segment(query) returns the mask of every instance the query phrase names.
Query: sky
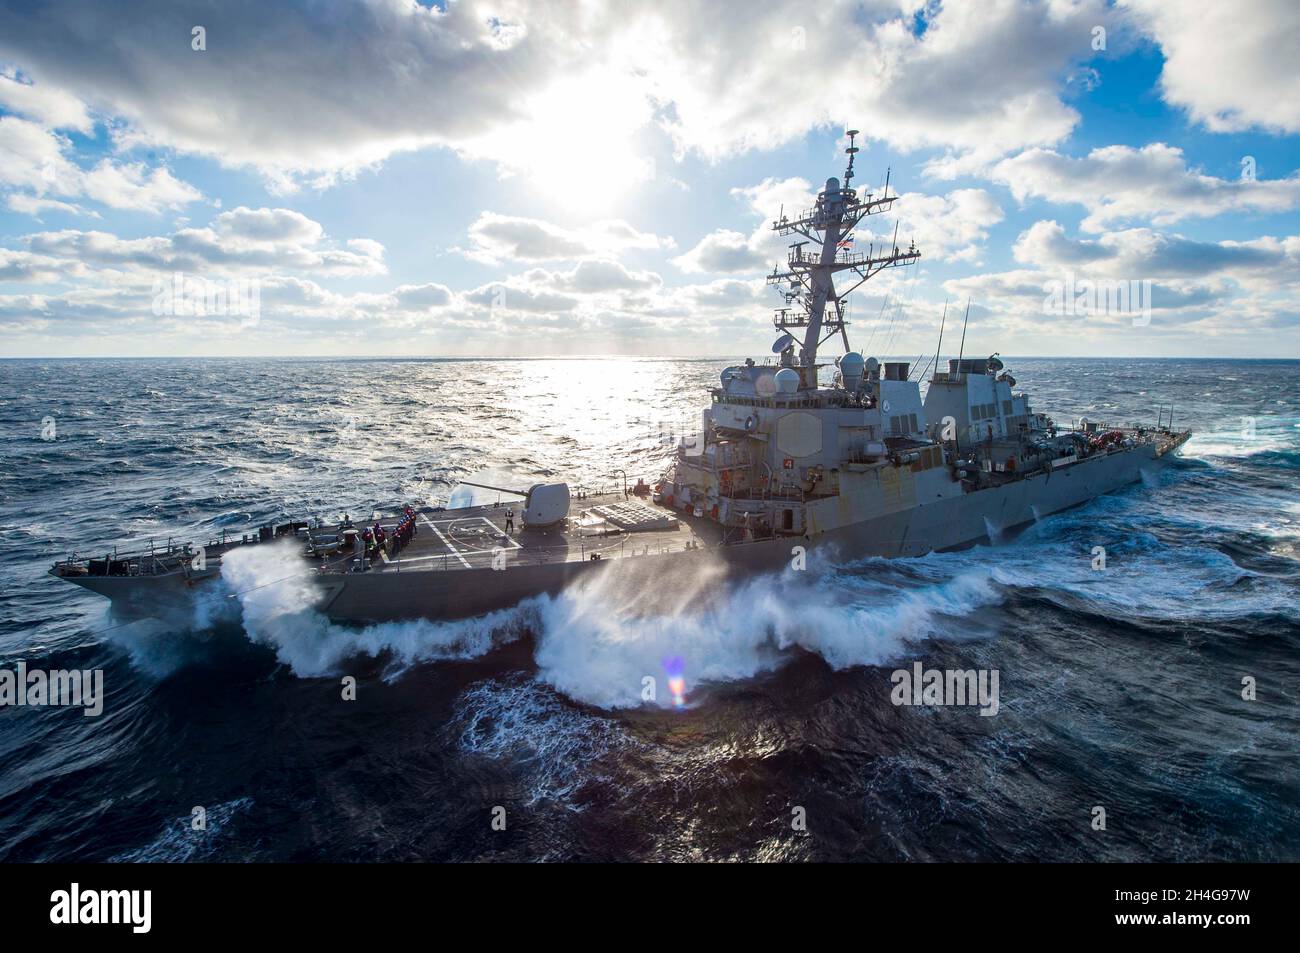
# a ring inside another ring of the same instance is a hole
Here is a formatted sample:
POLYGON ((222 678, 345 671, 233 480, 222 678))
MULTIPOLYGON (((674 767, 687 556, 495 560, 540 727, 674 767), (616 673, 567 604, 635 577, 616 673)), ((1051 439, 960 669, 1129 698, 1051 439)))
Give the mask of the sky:
POLYGON ((1300 4, 1293 0, 1078 0, 621 2, 457 0, 431 6, 404 0, 192 0, 0 0, 0 356, 729 356, 769 354, 779 296, 764 280, 788 250, 770 224, 780 213, 809 207, 827 177, 843 175, 846 128, 861 130, 854 185, 878 193, 888 173, 896 204, 862 224, 856 244, 916 240, 921 261, 877 275, 850 299, 852 345, 877 356, 931 354, 946 310, 949 336, 969 305, 967 351, 1016 355, 1300 357, 1300 4))

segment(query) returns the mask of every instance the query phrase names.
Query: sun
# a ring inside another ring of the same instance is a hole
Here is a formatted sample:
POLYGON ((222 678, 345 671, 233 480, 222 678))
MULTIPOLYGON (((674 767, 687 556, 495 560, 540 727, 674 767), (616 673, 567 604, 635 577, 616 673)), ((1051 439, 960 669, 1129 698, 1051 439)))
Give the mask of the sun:
POLYGON ((637 187, 655 177, 655 160, 637 150, 636 141, 653 120, 652 108, 644 88, 635 78, 608 68, 597 68, 576 77, 558 81, 526 97, 520 107, 521 118, 490 137, 477 142, 471 151, 496 160, 508 173, 523 176, 554 202, 579 207, 588 212, 609 211, 637 187))

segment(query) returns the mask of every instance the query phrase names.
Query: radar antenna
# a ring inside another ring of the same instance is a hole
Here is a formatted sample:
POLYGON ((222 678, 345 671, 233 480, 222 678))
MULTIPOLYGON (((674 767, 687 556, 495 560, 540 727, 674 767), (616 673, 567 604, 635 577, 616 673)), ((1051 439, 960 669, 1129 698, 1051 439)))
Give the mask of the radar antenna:
POLYGON ((897 223, 890 246, 877 252, 873 241, 866 252, 853 252, 853 231, 865 217, 889 210, 897 197, 889 195, 889 173, 882 196, 860 196, 851 185, 855 171, 857 129, 846 130, 849 144, 845 151, 848 157, 843 182, 829 177, 813 208, 788 217, 783 208, 771 228, 782 236, 799 235, 804 241, 791 242, 784 272, 778 264, 767 278, 767 283, 778 288, 787 301, 787 307, 778 310, 773 324, 783 333, 796 326, 804 330, 799 356, 800 388, 815 389, 817 385, 817 349, 838 332, 848 352, 846 298, 882 269, 915 262, 921 256, 913 240, 905 251, 898 247, 897 223), (836 290, 832 276, 850 270, 858 279, 843 292, 836 290))

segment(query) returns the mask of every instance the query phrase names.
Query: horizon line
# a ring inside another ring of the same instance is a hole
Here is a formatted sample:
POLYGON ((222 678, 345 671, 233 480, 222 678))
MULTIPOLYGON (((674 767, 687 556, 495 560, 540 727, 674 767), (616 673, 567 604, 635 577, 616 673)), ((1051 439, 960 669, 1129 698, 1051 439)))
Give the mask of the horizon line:
MULTIPOLYGON (((213 360, 370 361, 379 360, 408 362, 429 361, 475 361, 498 360, 526 361, 563 360, 689 361, 734 360, 736 353, 698 356, 602 354, 511 355, 495 354, 467 355, 404 355, 377 353, 360 355, 298 354, 222 354, 204 355, 182 354, 132 355, 56 355, 0 356, 0 362, 35 361, 162 360, 213 360)), ((998 354, 1005 360, 1099 360, 1196 361, 1242 361, 1272 363, 1300 361, 1300 357, 1227 357, 1220 355, 1080 355, 1058 354, 998 354)), ((884 355, 881 360, 886 357, 900 357, 904 355, 884 355)), ((907 363, 915 363, 915 358, 909 358, 907 363)), ((835 364, 833 360, 826 362, 827 366, 835 364)))

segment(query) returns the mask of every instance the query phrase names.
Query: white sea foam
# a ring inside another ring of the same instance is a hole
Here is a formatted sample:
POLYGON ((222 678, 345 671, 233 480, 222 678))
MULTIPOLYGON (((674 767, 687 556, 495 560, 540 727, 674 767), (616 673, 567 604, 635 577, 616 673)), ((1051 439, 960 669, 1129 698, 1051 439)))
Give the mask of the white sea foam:
POLYGON ((188 814, 170 821, 153 841, 139 848, 126 851, 110 858, 110 862, 176 863, 203 859, 213 854, 216 846, 221 842, 219 836, 232 820, 252 806, 253 798, 241 797, 205 810, 204 829, 197 831, 193 829, 194 815, 188 814))
POLYGON ((1263 453, 1282 451, 1294 448, 1296 440, 1296 431, 1288 426, 1275 425, 1269 426, 1260 420, 1253 434, 1248 435, 1245 429, 1213 431, 1193 434, 1181 451, 1184 456, 1200 459, 1211 457, 1230 458, 1244 458, 1263 453))
POLYGON ((881 599, 853 601, 854 578, 835 571, 773 574, 755 577, 731 589, 718 586, 718 568, 702 572, 696 567, 671 567, 652 576, 604 573, 541 604, 536 656, 542 678, 572 698, 609 708, 643 705, 645 678, 654 678, 654 701, 667 706, 674 701, 667 687, 668 675, 681 671, 687 694, 700 683, 742 679, 778 667, 795 646, 817 653, 835 668, 881 663, 904 655, 908 645, 933 635, 940 615, 960 615, 998 598, 986 571, 975 570, 939 584, 915 590, 895 590, 881 599))
POLYGON ((320 595, 313 585, 293 543, 250 546, 233 551, 223 559, 222 581, 242 606, 244 629, 253 640, 273 648, 278 658, 300 676, 322 676, 335 672, 344 660, 359 655, 377 656, 385 653, 401 665, 422 661, 479 656, 524 632, 532 610, 529 604, 466 620, 447 622, 414 621, 372 625, 360 630, 333 624, 317 609, 320 595))
POLYGON ((496 760, 508 759, 523 770, 528 805, 545 800, 556 801, 578 810, 573 798, 582 786, 602 780, 597 765, 601 758, 613 751, 624 753, 639 747, 640 743, 613 719, 597 716, 565 702, 554 690, 530 677, 518 675, 499 679, 489 679, 471 686, 458 698, 451 728, 458 733, 457 744, 462 750, 496 760))
POLYGON ((387 655, 401 665, 424 661, 478 656, 531 630, 535 635, 540 679, 576 700, 608 708, 643 705, 646 676, 655 679, 652 700, 667 707, 675 702, 668 684, 670 674, 681 673, 688 693, 701 683, 742 679, 780 666, 795 646, 817 653, 835 668, 880 663, 903 655, 906 645, 935 634, 940 615, 960 615, 998 598, 987 571, 976 569, 925 588, 873 591, 869 602, 855 577, 829 569, 758 576, 734 587, 723 585, 723 568, 699 563, 666 567, 654 573, 606 572, 555 597, 538 597, 513 608, 470 619, 446 622, 412 621, 372 625, 360 630, 333 624, 317 608, 318 597, 290 543, 237 550, 225 558, 222 579, 242 607, 244 629, 253 640, 268 646, 299 676, 330 675, 349 657, 387 655))
MULTIPOLYGON (((1211 547, 1167 547, 1145 533, 1112 548, 1106 570, 1093 571, 1090 548, 1075 539, 1078 517, 1064 516, 1038 523, 1012 545, 941 554, 897 562, 868 559, 838 570, 824 567, 767 574, 726 585, 723 567, 698 561, 645 571, 631 564, 599 573, 555 596, 542 596, 490 615, 454 622, 417 621, 374 625, 361 630, 333 625, 315 607, 315 591, 305 578, 290 575, 303 565, 286 546, 258 546, 228 556, 223 572, 242 605, 245 629, 254 640, 267 644, 300 676, 327 675, 352 655, 389 656, 401 667, 420 661, 474 657, 532 631, 539 679, 572 699, 605 708, 637 707, 650 701, 665 707, 681 703, 669 684, 672 675, 683 678, 686 702, 702 684, 746 679, 782 666, 796 648, 816 653, 834 668, 891 663, 915 653, 915 644, 933 636, 949 640, 988 634, 970 618, 1016 589, 1040 589, 1048 598, 1083 599, 1099 611, 1132 618, 1224 617, 1284 610, 1288 596, 1264 579, 1243 590, 1233 585, 1251 574, 1211 547)), ((1093 512, 1088 535, 1105 538, 1106 504, 1093 512)))

